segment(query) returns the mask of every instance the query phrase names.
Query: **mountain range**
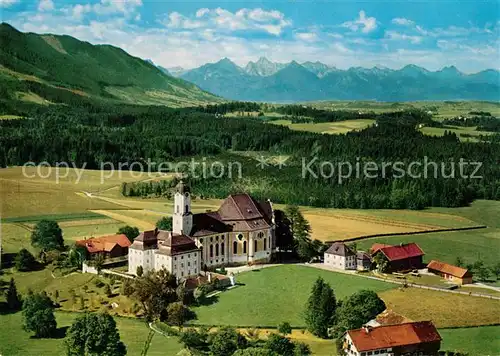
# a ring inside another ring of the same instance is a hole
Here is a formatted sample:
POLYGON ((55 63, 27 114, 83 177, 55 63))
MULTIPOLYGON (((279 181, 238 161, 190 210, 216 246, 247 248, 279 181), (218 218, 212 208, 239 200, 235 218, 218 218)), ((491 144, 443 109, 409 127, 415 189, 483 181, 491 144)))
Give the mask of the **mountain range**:
POLYGON ((130 55, 120 48, 109 45, 93 45, 68 36, 45 34, 23 33, 6 23, 0 23, 0 85, 1 89, 0 104, 17 101, 47 105, 53 103, 82 105, 83 102, 95 101, 115 103, 124 103, 166 105, 175 107, 199 105, 211 102, 217 102, 222 99, 202 90, 193 84, 172 76, 152 63, 130 55))
POLYGON ((397 70, 376 66, 372 68, 353 67, 346 70, 341 70, 318 61, 299 63, 295 61, 288 63, 277 63, 261 57, 257 62, 250 62, 244 67, 240 67, 226 57, 218 62, 206 64, 198 68, 187 70, 178 68, 170 73, 191 82, 210 92, 228 99, 236 100, 286 102, 317 100, 369 100, 392 101, 435 100, 500 100, 500 72, 492 69, 473 74, 464 74, 453 66, 446 67, 436 72, 411 64, 397 70))

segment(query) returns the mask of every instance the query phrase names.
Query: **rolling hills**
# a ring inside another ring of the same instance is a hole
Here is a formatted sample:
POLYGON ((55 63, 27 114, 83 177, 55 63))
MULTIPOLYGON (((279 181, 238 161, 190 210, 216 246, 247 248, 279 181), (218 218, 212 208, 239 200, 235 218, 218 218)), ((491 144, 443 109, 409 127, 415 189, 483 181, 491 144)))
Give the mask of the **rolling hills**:
POLYGON ((92 101, 177 106, 190 106, 202 103, 219 101, 220 99, 202 90, 195 85, 166 74, 151 63, 132 56, 121 49, 110 45, 93 45, 87 42, 80 41, 72 37, 46 34, 23 33, 3 22, 0 26, 0 73, 1 93, 4 100, 14 100, 28 101, 47 105, 52 103, 81 104, 92 101))
POLYGON ((453 65, 434 72, 411 64, 397 70, 378 66, 371 68, 356 67, 343 70, 318 62, 307 62, 300 64, 294 61, 287 63, 274 63, 264 58, 251 62, 243 69, 228 59, 226 58, 218 62, 207 64, 183 73, 179 76, 215 94, 234 100, 286 102, 316 100, 368 100, 391 101, 442 100, 487 100, 498 101, 500 97, 500 73, 496 70, 487 70, 473 74, 464 74, 453 65))

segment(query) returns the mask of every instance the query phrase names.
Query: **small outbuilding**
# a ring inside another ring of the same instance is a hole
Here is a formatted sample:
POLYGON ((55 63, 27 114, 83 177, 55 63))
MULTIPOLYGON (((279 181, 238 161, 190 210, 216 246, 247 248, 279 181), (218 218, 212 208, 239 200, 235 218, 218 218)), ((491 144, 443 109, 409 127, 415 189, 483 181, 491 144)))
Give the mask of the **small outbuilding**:
POLYGON ((460 285, 473 283, 473 274, 469 270, 442 262, 436 260, 432 260, 427 266, 428 271, 435 274, 440 276, 444 279, 460 285))
POLYGON ((357 265, 357 270, 360 271, 369 271, 371 268, 372 263, 371 256, 367 253, 363 251, 357 251, 356 255, 357 265))

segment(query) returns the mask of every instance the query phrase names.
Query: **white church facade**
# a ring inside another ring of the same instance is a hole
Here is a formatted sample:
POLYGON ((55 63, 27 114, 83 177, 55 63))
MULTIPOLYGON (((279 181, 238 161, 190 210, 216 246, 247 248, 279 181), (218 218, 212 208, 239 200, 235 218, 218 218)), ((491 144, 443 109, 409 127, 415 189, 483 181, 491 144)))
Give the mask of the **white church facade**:
POLYGON ((157 229, 143 232, 135 239, 129 250, 128 260, 129 264, 128 273, 136 275, 138 266, 142 266, 143 272, 160 269, 164 267, 179 278, 198 275, 205 267, 235 265, 269 261, 275 249, 275 235, 274 212, 270 201, 259 202, 247 194, 238 194, 227 197, 217 211, 197 214, 191 214, 191 196, 189 188, 181 182, 177 185, 174 197, 174 210, 172 218, 172 231, 166 231, 157 229))

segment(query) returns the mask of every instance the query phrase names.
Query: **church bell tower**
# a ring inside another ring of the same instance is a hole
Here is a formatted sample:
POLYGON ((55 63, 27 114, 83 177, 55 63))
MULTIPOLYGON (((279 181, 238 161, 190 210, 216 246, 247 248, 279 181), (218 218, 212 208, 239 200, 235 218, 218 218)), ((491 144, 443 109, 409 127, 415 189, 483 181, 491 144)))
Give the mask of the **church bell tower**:
POLYGON ((174 199, 173 227, 172 229, 174 233, 181 234, 190 235, 193 225, 193 216, 191 210, 191 203, 190 190, 188 186, 184 184, 182 180, 177 184, 174 199))

